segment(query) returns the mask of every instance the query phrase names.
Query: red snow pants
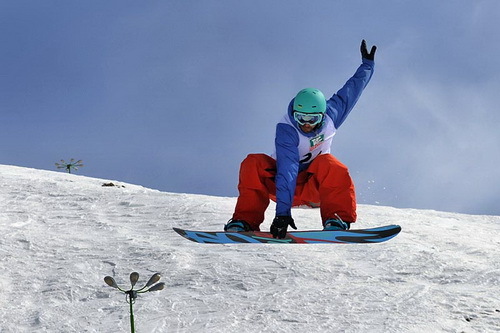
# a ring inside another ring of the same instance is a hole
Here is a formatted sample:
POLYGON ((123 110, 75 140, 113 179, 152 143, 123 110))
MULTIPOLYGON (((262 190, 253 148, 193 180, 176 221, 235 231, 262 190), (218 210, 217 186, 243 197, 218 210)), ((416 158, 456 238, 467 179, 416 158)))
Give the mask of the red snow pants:
MULTIPOLYGON (((313 207, 319 207, 323 224, 327 219, 340 217, 345 222, 356 222, 356 202, 354 184, 348 172, 348 168, 331 154, 322 154, 315 158, 308 168, 298 174, 293 206, 307 205, 313 207)), ((232 220, 245 220, 254 230, 260 230, 259 226, 264 220, 264 214, 271 200, 276 201, 276 187, 275 183, 276 167, 276 161, 270 156, 263 154, 249 154, 241 164, 238 184, 239 195, 232 220)))

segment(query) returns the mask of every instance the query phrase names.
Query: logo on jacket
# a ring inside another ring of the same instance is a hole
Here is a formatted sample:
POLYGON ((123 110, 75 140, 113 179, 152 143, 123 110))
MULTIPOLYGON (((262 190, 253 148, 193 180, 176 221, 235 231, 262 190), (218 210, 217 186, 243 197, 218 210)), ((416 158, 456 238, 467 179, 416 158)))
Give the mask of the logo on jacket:
POLYGON ((321 134, 315 137, 310 140, 310 149, 308 150, 312 151, 321 145, 324 141, 324 134, 321 134))

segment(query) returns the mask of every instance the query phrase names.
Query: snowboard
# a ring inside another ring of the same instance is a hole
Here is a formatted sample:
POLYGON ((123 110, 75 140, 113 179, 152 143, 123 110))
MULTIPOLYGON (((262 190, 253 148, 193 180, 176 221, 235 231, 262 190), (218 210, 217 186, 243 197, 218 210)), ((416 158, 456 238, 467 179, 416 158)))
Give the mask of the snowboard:
POLYGON ((289 231, 284 239, 275 239, 270 232, 263 232, 259 231, 253 232, 235 232, 213 231, 200 231, 186 230, 178 228, 173 228, 177 233, 185 238, 197 243, 218 244, 233 244, 242 243, 249 244, 253 243, 286 244, 325 244, 340 243, 344 244, 363 243, 378 243, 387 241, 396 236, 401 230, 400 225, 387 225, 379 227, 364 229, 359 229, 336 231, 309 230, 307 231, 289 231))

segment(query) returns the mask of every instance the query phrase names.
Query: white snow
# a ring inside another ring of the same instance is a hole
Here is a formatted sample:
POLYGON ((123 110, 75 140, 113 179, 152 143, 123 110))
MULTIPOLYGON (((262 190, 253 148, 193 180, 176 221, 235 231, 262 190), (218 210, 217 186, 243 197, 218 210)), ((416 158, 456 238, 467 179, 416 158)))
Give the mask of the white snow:
MULTIPOLYGON (((236 199, 198 195, 166 193, 111 180, 117 187, 102 187, 111 181, 62 173, 0 165, 0 332, 130 332, 129 311, 124 295, 106 285, 103 278, 109 274, 124 288, 130 287, 129 274, 135 270, 142 276, 137 286, 142 286, 153 273, 160 272, 166 285, 164 291, 140 294, 134 307, 136 332, 450 332, 500 332, 500 217, 468 215, 431 211, 360 205, 358 227, 371 227, 387 224, 400 224, 403 229, 400 235, 385 243, 365 245, 218 245, 196 244, 177 235, 171 227, 219 231, 231 215, 236 199)), ((295 209, 294 217, 300 229, 319 229, 319 211, 314 209, 295 209)), ((272 205, 268 210, 264 229, 268 229, 273 213, 272 205)))

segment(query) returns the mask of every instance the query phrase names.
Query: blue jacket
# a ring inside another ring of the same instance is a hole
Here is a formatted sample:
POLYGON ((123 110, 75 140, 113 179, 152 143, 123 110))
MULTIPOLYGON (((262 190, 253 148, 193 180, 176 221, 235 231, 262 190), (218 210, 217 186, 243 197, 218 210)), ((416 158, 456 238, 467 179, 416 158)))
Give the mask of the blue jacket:
POLYGON ((364 59, 354 75, 350 78, 342 88, 327 101, 326 115, 315 131, 308 133, 301 131, 293 116, 293 98, 288 107, 288 112, 277 125, 276 129, 274 157, 277 163, 276 186, 276 216, 291 216, 291 210, 296 186, 297 176, 300 171, 306 170, 314 158, 321 154, 330 153, 331 142, 336 131, 342 124, 358 100, 362 92, 370 80, 374 70, 374 61, 364 59))

